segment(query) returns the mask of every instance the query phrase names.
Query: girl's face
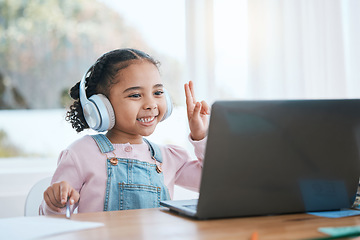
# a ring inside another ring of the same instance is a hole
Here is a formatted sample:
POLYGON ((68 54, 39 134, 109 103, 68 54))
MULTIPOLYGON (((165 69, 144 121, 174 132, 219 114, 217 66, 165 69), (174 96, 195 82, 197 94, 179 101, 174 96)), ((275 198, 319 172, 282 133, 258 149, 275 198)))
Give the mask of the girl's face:
POLYGON ((112 140, 118 143, 124 143, 128 142, 133 143, 138 143, 142 142, 142 136, 147 136, 153 133, 158 123, 160 122, 166 111, 166 100, 163 90, 163 86, 158 69, 154 64, 146 61, 143 61, 132 64, 124 69, 120 70, 116 76, 116 84, 112 85, 108 97, 114 109, 115 115, 115 125, 113 129, 109 130, 108 135, 112 140))

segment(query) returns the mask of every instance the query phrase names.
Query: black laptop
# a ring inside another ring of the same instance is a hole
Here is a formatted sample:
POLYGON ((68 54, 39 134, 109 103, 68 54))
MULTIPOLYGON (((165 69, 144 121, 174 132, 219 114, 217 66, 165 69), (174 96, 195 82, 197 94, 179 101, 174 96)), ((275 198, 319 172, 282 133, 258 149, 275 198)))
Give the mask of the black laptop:
POLYGON ((287 100, 255 101, 218 101, 213 104, 199 196, 199 199, 193 200, 163 201, 161 205, 191 217, 203 219, 265 215, 334 210, 351 207, 355 199, 360 175, 360 159, 359 155, 360 137, 360 99, 338 99, 336 100, 287 100))

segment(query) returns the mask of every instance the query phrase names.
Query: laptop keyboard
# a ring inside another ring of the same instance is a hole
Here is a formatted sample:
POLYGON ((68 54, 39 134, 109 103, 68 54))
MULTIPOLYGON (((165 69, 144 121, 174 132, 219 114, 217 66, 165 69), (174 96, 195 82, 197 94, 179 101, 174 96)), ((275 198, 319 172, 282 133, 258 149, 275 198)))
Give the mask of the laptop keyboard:
POLYGON ((196 212, 197 208, 197 204, 193 204, 189 205, 185 205, 183 206, 192 210, 195 210, 196 212))

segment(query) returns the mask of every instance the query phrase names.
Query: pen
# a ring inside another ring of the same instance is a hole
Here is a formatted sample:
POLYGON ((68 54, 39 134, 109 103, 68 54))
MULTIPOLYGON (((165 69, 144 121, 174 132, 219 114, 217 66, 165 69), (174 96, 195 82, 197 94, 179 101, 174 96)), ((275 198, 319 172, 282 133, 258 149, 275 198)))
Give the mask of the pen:
POLYGON ((66 204, 66 218, 69 219, 70 219, 71 214, 70 207, 70 198, 68 197, 66 204))
POLYGON ((258 240, 258 233, 257 232, 253 232, 250 239, 253 240, 258 240))

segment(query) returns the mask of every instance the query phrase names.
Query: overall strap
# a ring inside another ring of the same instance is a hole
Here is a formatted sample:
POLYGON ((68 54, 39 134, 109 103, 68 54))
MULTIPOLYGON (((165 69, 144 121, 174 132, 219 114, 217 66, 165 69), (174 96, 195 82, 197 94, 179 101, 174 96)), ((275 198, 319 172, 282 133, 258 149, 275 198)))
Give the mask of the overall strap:
POLYGON ((162 157, 160 149, 157 144, 155 144, 144 138, 143 137, 144 142, 146 142, 148 144, 150 152, 151 152, 151 156, 155 158, 158 162, 162 163, 162 157))
POLYGON ((91 136, 95 141, 97 144, 99 148, 102 153, 106 153, 114 151, 114 147, 108 138, 103 134, 99 134, 95 135, 91 135, 91 136))

